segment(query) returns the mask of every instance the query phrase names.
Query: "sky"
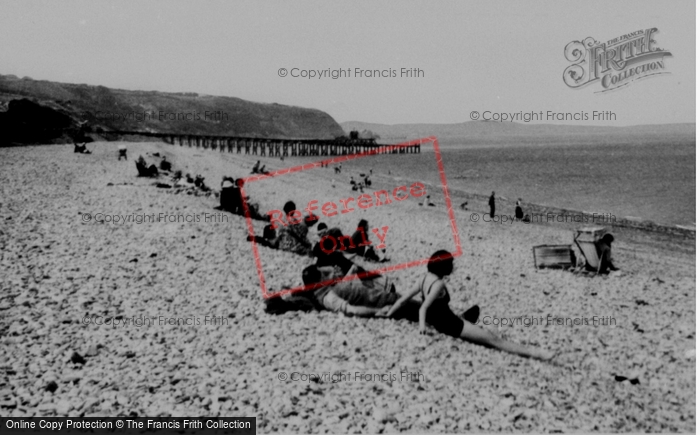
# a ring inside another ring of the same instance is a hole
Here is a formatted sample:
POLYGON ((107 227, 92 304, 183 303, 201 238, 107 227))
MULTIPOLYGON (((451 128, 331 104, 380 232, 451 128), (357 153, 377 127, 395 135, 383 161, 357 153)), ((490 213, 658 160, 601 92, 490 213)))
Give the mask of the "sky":
POLYGON ((696 58, 696 19, 694 0, 648 1, 502 1, 178 1, 0 1, 0 73, 68 83, 84 83, 115 88, 232 96, 254 101, 317 108, 330 114, 337 122, 358 121, 387 124, 414 123, 456 123, 468 121, 473 111, 483 120, 485 112, 506 113, 530 112, 587 113, 589 121, 565 122, 542 119, 544 123, 625 126, 629 125, 695 122, 696 58), (570 42, 590 37, 602 42, 639 30, 656 27, 655 44, 673 54, 664 58, 665 74, 646 78, 615 91, 602 94, 599 82, 576 90, 563 83, 563 71, 571 64, 564 56, 564 47, 570 42), (337 79, 292 77, 304 70, 349 70, 351 75, 337 79), (355 77, 355 70, 394 70, 397 77, 355 77), (590 120, 593 111, 615 113, 615 120, 590 120), (422 77, 400 77, 401 68, 422 70, 422 77), (279 75, 281 67, 287 70, 285 78, 279 75))

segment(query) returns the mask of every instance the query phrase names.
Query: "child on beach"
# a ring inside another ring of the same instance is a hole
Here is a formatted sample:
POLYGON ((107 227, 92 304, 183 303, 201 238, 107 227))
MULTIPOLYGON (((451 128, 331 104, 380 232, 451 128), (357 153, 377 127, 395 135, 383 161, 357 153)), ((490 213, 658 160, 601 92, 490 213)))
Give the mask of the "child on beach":
POLYGON ((555 354, 543 350, 531 348, 507 341, 480 327, 465 321, 452 312, 449 306, 450 298, 443 278, 451 274, 453 270, 453 257, 448 251, 440 250, 432 255, 427 266, 428 270, 427 274, 417 282, 413 289, 405 294, 388 309, 384 309, 377 314, 378 317, 391 317, 416 294, 421 293, 422 301, 419 311, 419 330, 421 335, 426 334, 426 323, 431 324, 437 331, 454 337, 458 337, 468 341, 526 357, 548 361, 554 358, 555 354))

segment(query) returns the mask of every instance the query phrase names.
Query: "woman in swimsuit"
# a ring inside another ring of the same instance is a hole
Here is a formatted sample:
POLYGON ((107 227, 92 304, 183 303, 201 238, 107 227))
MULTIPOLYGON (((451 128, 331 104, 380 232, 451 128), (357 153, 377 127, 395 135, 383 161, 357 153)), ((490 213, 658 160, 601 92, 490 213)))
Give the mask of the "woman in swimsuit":
POLYGON ((443 278, 451 274, 453 270, 453 257, 449 252, 441 250, 434 253, 431 257, 428 264, 428 272, 411 291, 403 295, 390 309, 381 311, 377 316, 386 317, 391 317, 408 301, 415 295, 420 292, 422 297, 422 303, 419 310, 419 330, 421 335, 426 334, 426 323, 431 324, 439 332, 475 343, 523 356, 543 360, 552 360, 556 354, 542 350, 528 347, 502 339, 489 331, 465 321, 451 311, 449 305, 450 297, 444 282, 443 278))

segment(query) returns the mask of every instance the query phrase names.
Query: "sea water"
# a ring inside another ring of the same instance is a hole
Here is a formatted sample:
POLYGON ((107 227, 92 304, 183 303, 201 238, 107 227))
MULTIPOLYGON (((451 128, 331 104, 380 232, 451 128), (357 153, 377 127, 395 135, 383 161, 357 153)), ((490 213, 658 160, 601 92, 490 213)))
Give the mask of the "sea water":
MULTIPOLYGON (((464 144, 454 141, 440 147, 449 189, 456 205, 465 192, 489 195, 494 190, 497 196, 512 199, 514 210, 516 200, 521 197, 524 202, 584 211, 611 214, 619 218, 634 217, 662 224, 695 225, 695 141, 670 141, 666 143, 630 143, 535 144, 464 144)), ((436 186, 441 186, 435 156, 429 143, 422 147, 422 154, 404 154, 380 155, 343 162, 343 174, 338 174, 339 181, 372 170, 374 178, 392 178, 396 180, 424 181, 436 186)), ((440 199, 441 193, 436 190, 431 198, 440 199)), ((486 208, 487 204, 475 205, 474 209, 486 208)))

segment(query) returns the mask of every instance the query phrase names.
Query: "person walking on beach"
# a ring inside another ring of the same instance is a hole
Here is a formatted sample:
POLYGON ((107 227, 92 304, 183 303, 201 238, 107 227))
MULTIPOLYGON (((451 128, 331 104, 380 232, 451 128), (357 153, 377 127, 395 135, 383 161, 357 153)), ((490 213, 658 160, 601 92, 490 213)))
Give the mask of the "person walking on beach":
POLYGON ((464 314, 462 318, 453 313, 449 306, 450 298, 443 278, 450 275, 453 271, 453 256, 448 252, 440 249, 431 256, 427 266, 428 271, 409 292, 405 293, 391 308, 381 310, 376 316, 381 317, 391 317, 416 294, 421 293, 422 301, 419 311, 419 330, 421 335, 427 334, 426 323, 432 325, 439 332, 474 343, 497 349, 522 356, 547 361, 553 360, 556 354, 543 350, 529 347, 502 339, 489 331, 463 320, 469 313, 464 314))
POLYGON ((495 216, 495 191, 493 191, 490 197, 488 202, 490 211, 490 216, 492 220, 495 216))

